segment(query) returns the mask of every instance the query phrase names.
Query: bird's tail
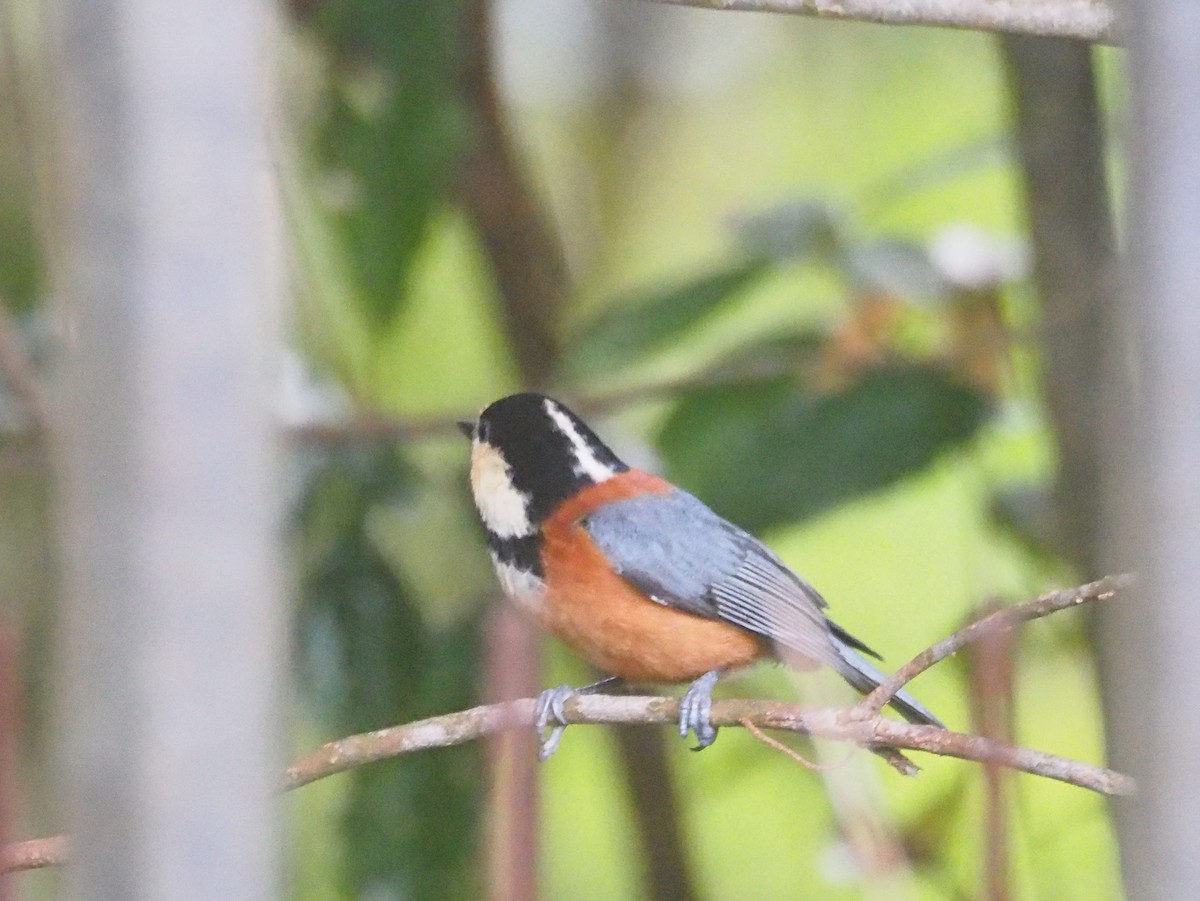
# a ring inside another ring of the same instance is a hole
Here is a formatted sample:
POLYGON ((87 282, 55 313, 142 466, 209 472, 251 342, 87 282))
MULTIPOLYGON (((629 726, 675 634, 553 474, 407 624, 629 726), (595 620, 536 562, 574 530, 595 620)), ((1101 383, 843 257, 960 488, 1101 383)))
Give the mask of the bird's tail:
MULTIPOLYGON (((865 695, 869 693, 885 680, 886 676, 853 648, 837 636, 833 636, 833 642, 841 661, 836 666, 837 671, 854 688, 865 695)), ((901 689, 889 702, 905 719, 912 723, 930 725, 945 728, 943 723, 930 711, 906 690, 901 689)))

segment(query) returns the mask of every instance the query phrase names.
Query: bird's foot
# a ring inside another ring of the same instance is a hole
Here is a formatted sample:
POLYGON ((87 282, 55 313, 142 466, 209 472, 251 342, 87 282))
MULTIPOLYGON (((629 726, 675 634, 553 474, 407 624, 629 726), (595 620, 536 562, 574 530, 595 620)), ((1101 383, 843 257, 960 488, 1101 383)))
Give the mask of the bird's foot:
POLYGON ((538 698, 535 710, 535 729, 539 740, 538 758, 541 762, 547 760, 556 750, 567 725, 565 717, 565 702, 577 694, 589 694, 620 685, 622 680, 618 677, 609 677, 576 690, 565 684, 543 691, 538 698))
POLYGON ((577 693, 569 685, 563 684, 542 692, 537 700, 535 719, 535 730, 539 741, 538 754, 539 761, 545 761, 555 752, 566 726, 564 705, 567 700, 577 693))
POLYGON ((709 746, 715 741, 718 729, 711 723, 712 699, 712 691, 720 675, 720 670, 712 670, 692 682, 680 703, 679 733, 681 737, 687 738, 689 731, 694 733, 699 743, 693 750, 701 750, 709 746))

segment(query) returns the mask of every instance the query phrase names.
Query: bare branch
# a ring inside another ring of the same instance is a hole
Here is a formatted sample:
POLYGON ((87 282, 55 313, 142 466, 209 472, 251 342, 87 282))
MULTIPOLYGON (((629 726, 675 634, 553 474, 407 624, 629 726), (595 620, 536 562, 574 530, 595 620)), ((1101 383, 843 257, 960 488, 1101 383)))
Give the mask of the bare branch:
MULTIPOLYGON (((714 702, 712 720, 718 726, 748 726, 756 737, 768 728, 850 743, 865 748, 890 747, 994 764, 1071 784, 1107 795, 1129 795, 1135 790, 1133 779, 1109 769, 980 737, 864 714, 861 708, 808 708, 776 701, 730 699, 714 702)), ((523 699, 504 703, 488 705, 333 741, 294 761, 285 772, 280 788, 290 791, 329 776, 375 762, 423 750, 455 746, 514 728, 533 729, 536 700, 523 699)), ((579 695, 567 701, 564 713, 569 724, 677 724, 679 700, 667 697, 579 695)), ((0 873, 58 864, 66 860, 64 836, 15 843, 0 851, 0 873)))
MULTIPOLYGON (((1131 794, 1133 780, 1111 770, 978 737, 866 714, 859 708, 807 708, 784 702, 730 699, 714 702, 712 720, 717 726, 741 726, 744 718, 760 728, 775 729, 869 747, 884 746, 997 764, 1108 794, 1131 794)), ((525 699, 504 704, 490 705, 335 741, 294 762, 285 774, 284 789, 292 789, 360 765, 411 752, 460 744, 510 727, 533 727, 535 700, 525 699)), ((678 700, 664 697, 583 695, 570 699, 565 706, 566 720, 572 724, 669 724, 678 723, 678 700)))
POLYGON ((711 9, 783 13, 827 19, 862 21, 885 24, 936 26, 1072 39, 1114 45, 1121 43, 1114 5, 1106 0, 652 0, 664 4, 711 9))
POLYGON ((0 848, 0 875, 10 873, 66 864, 68 857, 68 844, 66 835, 54 836, 12 843, 0 848))
POLYGON ((917 676, 941 660, 954 654, 965 645, 1002 630, 1010 629, 1019 623, 1045 616, 1062 609, 1093 601, 1106 599, 1131 585, 1135 579, 1130 573, 1105 577, 1098 581, 1074 588, 1050 592, 1028 602, 1001 609, 967 626, 918 655, 898 670, 857 705, 868 715, 877 714, 900 689, 917 676))
MULTIPOLYGON (((877 712, 894 693, 916 675, 973 640, 1065 608, 1110 597, 1133 582, 1131 575, 1118 575, 1072 589, 1048 593, 1032 601, 1000 610, 950 636, 914 659, 857 706, 846 708, 811 708, 775 701, 730 699, 714 702, 711 721, 718 726, 743 726, 761 741, 763 729, 774 729, 852 744, 870 750, 912 750, 1010 768, 1108 795, 1129 795, 1136 789, 1133 778, 1113 770, 978 736, 896 721, 877 712)), ((515 728, 533 729, 536 700, 523 699, 478 707, 333 741, 295 760, 284 773, 280 788, 287 792, 326 777, 364 765, 418 751, 459 745, 515 728)), ((569 724, 676 724, 679 716, 678 699, 647 696, 576 695, 565 704, 565 718, 569 724)), ((65 863, 66 837, 58 836, 12 844, 0 849, 0 874, 65 863)))

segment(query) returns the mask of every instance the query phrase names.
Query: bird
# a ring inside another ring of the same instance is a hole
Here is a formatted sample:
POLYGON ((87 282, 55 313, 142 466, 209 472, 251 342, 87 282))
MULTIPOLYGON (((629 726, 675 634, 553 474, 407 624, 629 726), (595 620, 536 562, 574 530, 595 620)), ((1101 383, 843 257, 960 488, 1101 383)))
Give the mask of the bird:
MULTIPOLYGON (((717 514, 694 495, 649 472, 626 465, 575 413, 545 394, 526 392, 506 396, 485 407, 476 419, 457 423, 470 442, 470 486, 497 578, 506 598, 610 678, 577 690, 565 685, 543 691, 538 700, 536 722, 541 760, 553 755, 565 727, 564 704, 574 693, 605 689, 614 682, 689 685, 680 703, 679 735, 694 733, 699 751, 715 742, 717 729, 711 722, 712 690, 722 674, 771 658, 802 670, 828 666, 861 693, 870 693, 886 676, 865 658, 880 656, 829 618, 825 599, 757 538, 717 514)), ((939 719, 905 689, 894 695, 889 704, 908 721, 945 728, 939 719)))

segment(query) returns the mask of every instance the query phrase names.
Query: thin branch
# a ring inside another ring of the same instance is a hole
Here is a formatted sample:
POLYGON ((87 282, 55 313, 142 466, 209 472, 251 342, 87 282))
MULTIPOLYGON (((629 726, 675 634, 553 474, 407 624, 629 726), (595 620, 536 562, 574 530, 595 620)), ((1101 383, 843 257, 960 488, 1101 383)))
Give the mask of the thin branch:
MULTIPOLYGON (((1136 787, 1132 777, 1101 767, 984 738, 862 713, 861 708, 811 708, 775 701, 729 699, 713 703, 712 722, 721 727, 752 725, 756 731, 774 729, 871 748, 882 746, 999 765, 1110 795, 1131 795, 1136 787)), ((478 707, 333 741, 295 760, 286 770, 280 787, 285 792, 357 767, 419 751, 455 746, 516 728, 533 729, 536 701, 531 698, 478 707)), ((577 695, 565 703, 565 718, 569 724, 676 724, 679 716, 678 699, 649 696, 577 695)), ((16 843, 0 850, 0 874, 66 862, 64 836, 16 843)))
POLYGON ((861 21, 885 24, 935 26, 1072 39, 1114 45, 1122 43, 1114 5, 1106 0, 652 0, 659 3, 710 9, 783 13, 827 19, 861 21))
POLYGON ((65 835, 54 836, 11 843, 0 848, 0 875, 9 873, 62 865, 68 861, 68 841, 65 835))
POLYGON ((310 421, 288 427, 286 433, 288 439, 298 444, 321 447, 351 444, 386 444, 460 435, 456 422, 463 417, 399 418, 376 416, 360 416, 355 418, 335 421, 310 421))
POLYGON ((1028 602, 1001 609, 967 626, 918 655, 898 670, 857 705, 867 715, 877 714, 900 689, 917 676, 941 660, 954 654, 965 645, 998 631, 1010 629, 1019 623, 1045 616, 1062 609, 1093 601, 1106 599, 1131 585, 1134 579, 1131 573, 1106 577, 1098 581, 1074 588, 1050 592, 1028 602))
MULTIPOLYGON (((881 716, 865 715, 861 708, 811 708, 775 701, 729 699, 714 702, 712 720, 716 726, 740 726, 745 718, 761 729, 775 729, 868 747, 884 746, 997 764, 1110 795, 1132 794, 1134 783, 1128 776, 1100 767, 979 737, 926 726, 909 724, 881 716)), ((458 745, 508 728, 533 726, 535 700, 525 699, 504 704, 489 705, 335 741, 295 761, 286 771, 283 786, 287 791, 357 766, 416 751, 458 745)), ((678 722, 678 700, 667 697, 579 695, 565 704, 566 721, 571 724, 670 724, 678 722)))
MULTIPOLYGON (((478 411, 464 411, 463 415, 425 418, 400 418, 381 416, 366 416, 336 421, 314 421, 289 427, 286 434, 289 440, 303 445, 328 446, 356 443, 372 444, 420 440, 460 435, 458 421, 478 411)), ((759 368, 756 372, 725 375, 706 372, 651 383, 639 386, 566 398, 579 413, 587 415, 597 415, 622 410, 637 404, 654 402, 697 390, 753 384, 769 378, 795 371, 791 363, 759 368)))
MULTIPOLYGON (((826 772, 844 766, 850 759, 853 754, 853 749, 849 749, 844 758, 831 764, 822 764, 804 757, 801 753, 770 736, 758 727, 748 718, 744 718, 739 722, 755 739, 788 757, 805 768, 815 772, 826 772)), ((913 772, 906 775, 914 775, 917 773, 913 772)))
MULTIPOLYGON (((878 714, 878 708, 910 679, 970 641, 1065 608, 1110 597, 1132 583, 1132 575, 1118 575, 1070 590, 1049 593, 1032 601, 993 613, 920 654, 857 706, 846 708, 808 708, 783 702, 758 700, 723 700, 713 703, 712 720, 716 726, 744 726, 756 737, 766 728, 844 742, 875 751, 883 748, 917 751, 1000 766, 1060 781, 1106 795, 1130 795, 1135 789, 1134 779, 1113 770, 982 737, 898 721, 878 714)), ((529 698, 474 708, 333 741, 295 760, 285 771, 280 788, 286 792, 356 767, 418 751, 454 746, 516 728, 533 729, 536 700, 529 698)), ((677 724, 680 704, 674 697, 577 695, 564 704, 565 720, 571 724, 677 724)), ((0 849, 0 874, 64 863, 66 858, 65 836, 19 842, 0 849)))
POLYGON ((560 322, 573 288, 561 240, 529 184, 513 140, 495 78, 495 56, 493 44, 492 3, 487 0, 472 0, 464 6, 464 54, 463 91, 472 118, 473 144, 462 168, 461 191, 465 211, 476 229, 495 278, 501 315, 524 383, 530 386, 545 385, 561 361, 560 322))

